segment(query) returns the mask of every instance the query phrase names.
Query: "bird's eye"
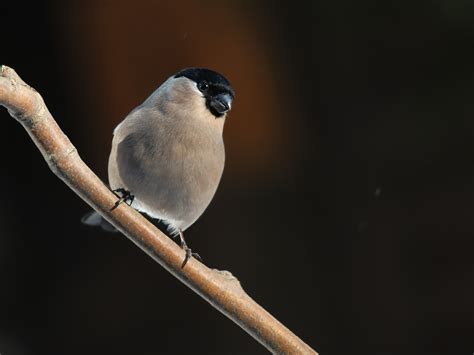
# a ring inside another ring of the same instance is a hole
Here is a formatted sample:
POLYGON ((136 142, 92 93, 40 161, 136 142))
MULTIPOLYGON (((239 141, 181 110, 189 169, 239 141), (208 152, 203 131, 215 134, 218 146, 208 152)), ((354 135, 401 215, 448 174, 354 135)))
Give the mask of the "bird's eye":
POLYGON ((198 89, 202 92, 206 91, 209 87, 208 83, 205 81, 203 81, 198 84, 198 89))

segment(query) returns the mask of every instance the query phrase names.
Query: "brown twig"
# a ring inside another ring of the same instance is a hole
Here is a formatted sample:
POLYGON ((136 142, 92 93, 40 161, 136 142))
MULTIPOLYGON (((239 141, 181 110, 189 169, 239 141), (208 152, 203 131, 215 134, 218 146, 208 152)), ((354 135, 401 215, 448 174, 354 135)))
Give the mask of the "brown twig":
POLYGON ((266 311, 245 293, 237 279, 229 272, 210 269, 195 259, 191 259, 184 269, 180 268, 184 257, 183 252, 178 246, 132 208, 123 204, 111 211, 117 198, 88 167, 80 158, 76 149, 59 127, 47 108, 40 94, 30 87, 10 67, 2 66, 0 70, 0 104, 6 107, 11 115, 21 123, 35 143, 53 172, 93 208, 168 271, 240 326, 269 350, 274 353, 295 354, 316 354, 316 352, 266 311))

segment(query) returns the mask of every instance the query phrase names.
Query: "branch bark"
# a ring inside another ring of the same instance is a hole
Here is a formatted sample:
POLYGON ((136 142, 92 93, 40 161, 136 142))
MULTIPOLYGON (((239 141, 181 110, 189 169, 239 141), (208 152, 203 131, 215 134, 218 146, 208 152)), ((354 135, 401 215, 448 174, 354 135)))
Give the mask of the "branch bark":
POLYGON ((167 270, 242 328, 271 352, 285 354, 318 354, 246 294, 239 282, 230 272, 210 269, 192 257, 184 269, 180 268, 185 253, 172 241, 136 211, 124 204, 111 211, 117 198, 89 168, 81 159, 76 149, 62 131, 48 110, 40 94, 24 82, 13 69, 2 65, 0 72, 0 104, 7 108, 10 115, 22 124, 42 154, 52 171, 78 195, 133 242, 167 270))

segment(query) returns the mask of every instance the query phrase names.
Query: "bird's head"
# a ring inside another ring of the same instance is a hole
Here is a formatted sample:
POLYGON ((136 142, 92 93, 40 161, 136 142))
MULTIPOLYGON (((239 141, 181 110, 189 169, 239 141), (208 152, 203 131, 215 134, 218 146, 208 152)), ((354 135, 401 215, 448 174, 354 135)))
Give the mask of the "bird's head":
POLYGON ((222 75, 212 70, 203 68, 186 68, 174 75, 174 78, 179 78, 183 77, 188 79, 193 82, 199 93, 205 100, 205 104, 208 110, 217 118, 224 117, 231 109, 235 93, 229 81, 222 75))

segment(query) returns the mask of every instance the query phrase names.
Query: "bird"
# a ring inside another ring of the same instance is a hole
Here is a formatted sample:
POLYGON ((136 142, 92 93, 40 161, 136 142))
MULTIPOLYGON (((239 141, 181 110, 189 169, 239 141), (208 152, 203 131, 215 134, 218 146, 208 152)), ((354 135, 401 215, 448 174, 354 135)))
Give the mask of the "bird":
MULTIPOLYGON (((130 112, 114 130, 111 150, 108 163, 108 177, 111 190, 117 195, 118 199, 113 208, 125 202, 140 212, 165 224, 172 237, 180 236, 180 246, 185 252, 183 268, 192 256, 201 258, 187 246, 183 232, 197 220, 209 205, 217 189, 224 169, 225 157, 223 130, 226 118, 231 109, 235 94, 231 84, 223 75, 209 68, 184 68, 171 76, 152 93, 144 102, 130 112)), ((101 226, 104 230, 111 231, 115 228, 94 211, 83 217, 82 222, 90 226, 101 226)))

